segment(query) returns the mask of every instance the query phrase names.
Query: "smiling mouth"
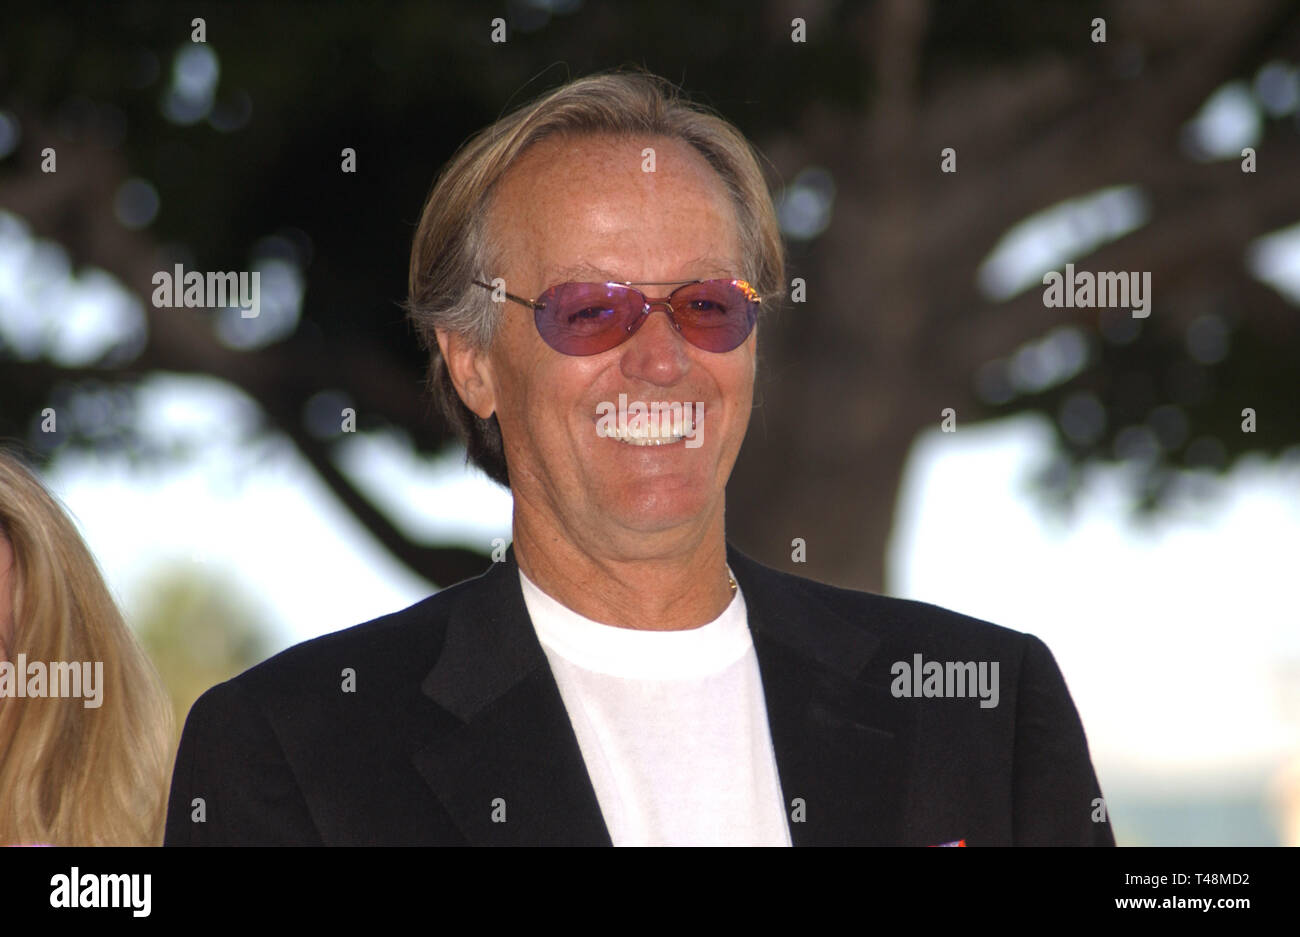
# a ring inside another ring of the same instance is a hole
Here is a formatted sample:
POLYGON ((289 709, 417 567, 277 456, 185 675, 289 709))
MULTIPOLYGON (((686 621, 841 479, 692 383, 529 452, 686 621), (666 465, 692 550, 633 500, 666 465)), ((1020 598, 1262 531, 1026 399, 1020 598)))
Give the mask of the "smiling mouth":
POLYGON ((679 432, 663 432, 662 428, 653 426, 629 427, 621 432, 616 428, 611 428, 601 435, 634 446, 658 446, 681 442, 695 435, 695 424, 693 420, 683 420, 679 432))
POLYGON ((685 418, 672 427, 664 426, 656 421, 649 421, 645 424, 630 426, 621 429, 617 426, 597 427, 597 436, 616 440, 624 444, 641 447, 671 445, 697 438, 700 420, 693 418, 685 418))

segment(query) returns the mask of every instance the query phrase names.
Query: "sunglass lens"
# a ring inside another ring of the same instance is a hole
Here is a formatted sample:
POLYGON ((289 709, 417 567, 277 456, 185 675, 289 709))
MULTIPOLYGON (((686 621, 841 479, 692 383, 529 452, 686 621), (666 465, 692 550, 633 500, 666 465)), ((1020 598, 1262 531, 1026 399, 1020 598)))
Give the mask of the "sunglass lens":
POLYGON ((758 296, 744 280, 710 280, 682 287, 673 294, 674 313, 684 337, 698 347, 713 352, 727 352, 737 347, 747 338, 757 318, 758 296))
POLYGON ((616 285, 592 283, 566 283, 547 290, 539 299, 535 308, 535 321, 541 337, 554 349, 564 354, 576 356, 594 355, 609 349, 626 339, 628 326, 642 311, 641 300, 632 290, 616 285))

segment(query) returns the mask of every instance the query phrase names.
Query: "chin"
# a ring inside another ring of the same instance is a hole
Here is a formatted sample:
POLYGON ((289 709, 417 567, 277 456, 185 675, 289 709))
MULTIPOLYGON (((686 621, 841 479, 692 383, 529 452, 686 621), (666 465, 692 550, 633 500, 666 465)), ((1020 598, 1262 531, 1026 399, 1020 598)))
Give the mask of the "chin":
POLYGON ((623 493, 611 511, 625 527, 649 533, 670 529, 699 517, 707 510, 708 500, 701 495, 698 487, 669 492, 659 492, 649 493, 644 490, 630 490, 623 493))

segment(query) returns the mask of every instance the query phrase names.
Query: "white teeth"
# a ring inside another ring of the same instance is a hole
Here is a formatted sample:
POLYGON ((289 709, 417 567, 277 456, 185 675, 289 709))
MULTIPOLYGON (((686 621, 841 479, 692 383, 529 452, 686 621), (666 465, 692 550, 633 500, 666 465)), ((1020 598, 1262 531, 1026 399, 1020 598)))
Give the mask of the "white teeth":
POLYGON ((653 433, 648 430, 634 430, 630 429, 620 434, 616 429, 605 434, 610 438, 636 445, 650 445, 676 441, 685 438, 684 433, 662 435, 658 433, 653 433))
POLYGON ((621 434, 617 429, 611 429, 601 434, 628 444, 641 446, 671 444, 690 437, 695 427, 693 422, 686 421, 680 433, 671 433, 664 435, 658 432, 654 432, 652 427, 643 427, 636 429, 629 428, 621 434))
POLYGON ((661 445, 676 442, 686 437, 683 436, 657 437, 641 437, 630 435, 622 436, 612 433, 610 437, 631 445, 640 446, 661 445))

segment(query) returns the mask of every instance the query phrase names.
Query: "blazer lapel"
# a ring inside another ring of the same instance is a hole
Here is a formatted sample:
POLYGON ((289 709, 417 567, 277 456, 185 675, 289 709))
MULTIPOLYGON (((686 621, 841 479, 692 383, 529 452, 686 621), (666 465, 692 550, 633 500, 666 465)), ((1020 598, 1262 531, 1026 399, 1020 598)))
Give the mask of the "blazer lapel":
POLYGON ((728 560, 744 595, 760 669, 774 751, 794 845, 896 844, 900 841, 903 798, 900 738, 906 737, 906 727, 898 723, 906 711, 893 704, 887 686, 867 686, 855 680, 879 646, 880 639, 810 593, 798 595, 787 578, 754 562, 729 546, 728 560))
POLYGON ((416 767, 472 845, 610 845, 610 839, 571 724, 544 653, 533 631, 523 598, 512 546, 505 560, 465 587, 465 597, 450 615, 443 651, 420 689, 460 723, 411 755, 416 767))

